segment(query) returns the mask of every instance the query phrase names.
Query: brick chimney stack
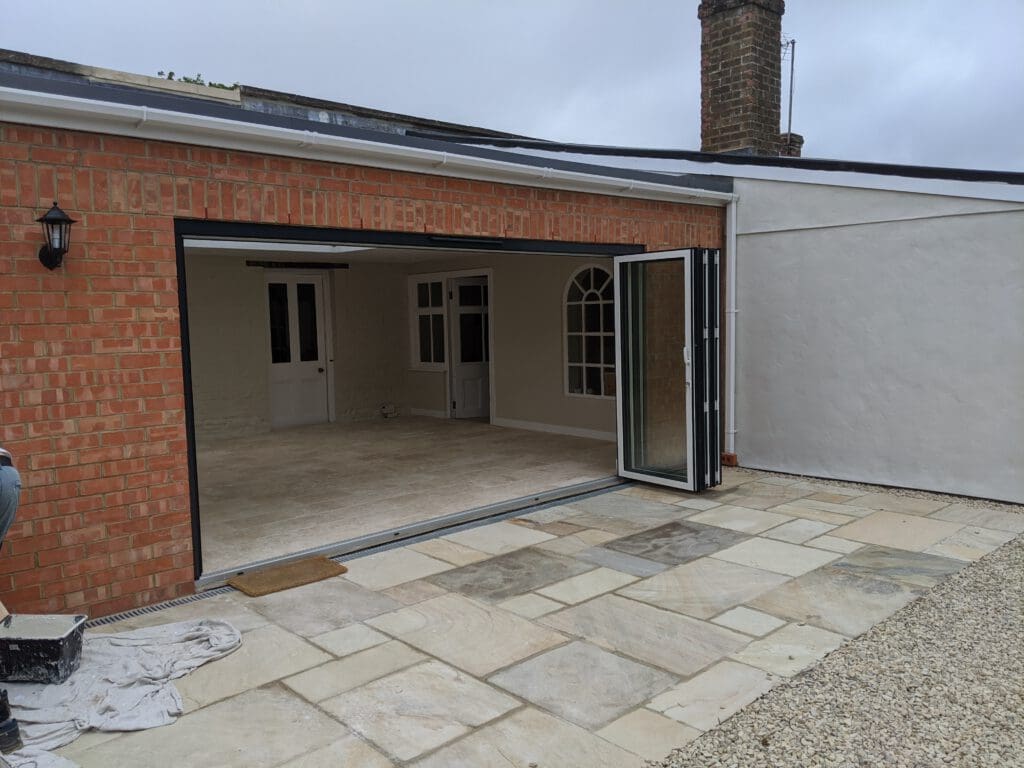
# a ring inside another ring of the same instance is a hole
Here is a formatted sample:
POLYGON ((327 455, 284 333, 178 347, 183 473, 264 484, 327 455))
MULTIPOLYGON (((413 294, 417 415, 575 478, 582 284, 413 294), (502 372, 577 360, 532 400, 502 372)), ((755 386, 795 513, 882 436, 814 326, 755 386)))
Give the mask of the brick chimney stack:
POLYGON ((780 138, 781 62, 781 19, 785 9, 784 0, 703 0, 697 11, 702 24, 701 61, 701 151, 778 156, 783 148, 780 138))

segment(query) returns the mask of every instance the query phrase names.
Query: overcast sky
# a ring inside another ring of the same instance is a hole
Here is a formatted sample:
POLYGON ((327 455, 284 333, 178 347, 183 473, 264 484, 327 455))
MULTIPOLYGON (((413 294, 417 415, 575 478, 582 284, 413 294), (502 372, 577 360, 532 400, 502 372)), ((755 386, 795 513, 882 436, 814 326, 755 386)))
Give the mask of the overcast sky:
MULTIPOLYGON (((561 141, 699 149, 699 26, 696 0, 223 0, 157 2, 110 0, 44 5, 16 0, 0 0, 0 47, 143 74, 169 70, 229 83, 236 82, 561 141)), ((797 40, 793 130, 806 136, 805 156, 1024 171, 1024 0, 788 0, 782 31, 797 40)))

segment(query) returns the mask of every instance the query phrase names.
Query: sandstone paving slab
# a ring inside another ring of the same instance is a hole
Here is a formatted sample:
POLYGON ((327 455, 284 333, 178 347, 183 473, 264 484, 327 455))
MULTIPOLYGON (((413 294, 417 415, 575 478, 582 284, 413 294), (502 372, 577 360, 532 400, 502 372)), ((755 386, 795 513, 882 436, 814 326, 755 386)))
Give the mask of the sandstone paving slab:
POLYGON ((640 577, 650 576, 665 570, 669 565, 603 547, 592 547, 577 554, 576 559, 640 577))
POLYGON ((445 540, 492 555, 502 554, 555 538, 553 535, 504 521, 480 526, 441 537, 445 540))
POLYGON ((114 766, 146 766, 150 768, 180 768, 184 766, 245 766, 249 768, 272 768, 308 752, 334 743, 348 735, 348 729, 317 708, 278 686, 269 686, 249 691, 183 716, 170 725, 137 732, 105 742, 86 750, 73 752, 74 759, 83 768, 110 768, 114 766), (297 738, 297 729, 301 729, 301 737, 297 738))
POLYGON ((903 496, 879 492, 874 492, 850 499, 849 504, 861 507, 911 515, 928 515, 948 506, 949 502, 910 496, 903 496))
POLYGON ((785 503, 771 508, 771 511, 786 515, 795 518, 819 521, 835 526, 844 525, 858 518, 854 515, 837 513, 808 506, 800 506, 790 503, 785 503))
POLYGON ((731 658, 742 663, 762 669, 770 673, 783 676, 792 676, 815 663, 842 644, 845 640, 842 635, 808 625, 790 624, 760 640, 755 641, 739 652, 732 654, 731 658))
POLYGON ((877 511, 869 516, 847 524, 837 529, 834 533, 840 537, 888 547, 920 552, 959 531, 963 525, 910 514, 903 514, 886 511, 877 511))
POLYGON ((974 561, 993 551, 1014 538, 1017 534, 1007 531, 994 530, 972 526, 963 528, 951 536, 927 548, 925 553, 967 561, 974 561))
POLYGON ((536 549, 572 556, 584 550, 607 541, 617 538, 617 535, 600 529, 580 529, 575 533, 536 545, 536 549))
POLYGON ((719 502, 693 495, 690 495, 674 503, 677 505, 689 509, 704 511, 721 505, 719 502))
POLYGON ((642 768, 644 759, 619 747, 580 727, 532 708, 528 707, 480 729, 458 741, 413 764, 417 768, 524 768, 531 766, 550 768, 642 768))
POLYGON ((741 543, 713 554, 715 558, 738 564, 791 576, 797 576, 827 564, 839 556, 835 553, 757 537, 741 543))
POLYGON ((753 636, 761 637, 783 626, 787 622, 769 614, 744 606, 737 606, 712 619, 713 623, 753 636))
POLYGON ((855 517, 866 517, 876 510, 869 507, 862 507, 855 504, 847 497, 838 497, 839 501, 828 501, 811 497, 807 497, 788 502, 788 506, 803 508, 855 517))
POLYGON ((721 627, 615 595, 604 595, 588 602, 544 617, 537 621, 553 628, 682 676, 688 676, 717 660, 740 649, 749 642, 749 638, 721 627))
POLYGON ((312 642, 336 656, 343 657, 370 647, 381 644, 389 640, 387 636, 365 625, 356 623, 310 638, 312 642))
POLYGON ((851 637, 858 636, 918 597, 922 591, 918 588, 912 589, 892 581, 864 577, 847 570, 825 567, 803 575, 750 601, 750 606, 773 615, 811 624, 851 637))
POLYGON ((291 631, 306 637, 310 637, 399 608, 401 604, 390 598, 338 577, 248 600, 245 605, 291 631))
POLYGON ((411 545, 412 549, 434 558, 442 560, 457 566, 465 565, 486 559, 491 556, 487 553, 465 546, 443 538, 434 538, 411 545))
POLYGON ((796 544, 803 544, 814 538, 819 537, 834 529, 835 525, 822 522, 804 519, 795 519, 763 533, 764 537, 796 544))
POLYGON ((308 700, 319 702, 424 660, 423 654, 398 641, 390 641, 309 670, 284 680, 284 684, 308 700))
POLYGON ((786 582, 788 576, 709 558, 703 558, 670 569, 617 591, 621 595, 666 609, 705 619, 712 617, 727 609, 745 602, 786 582))
POLYGON ((236 651, 214 663, 204 665, 175 682, 187 712, 330 661, 333 657, 299 637, 272 624, 246 633, 241 645, 236 651))
POLYGON ((780 525, 792 519, 788 516, 772 512, 727 505, 721 505, 715 508, 691 516, 687 519, 692 522, 716 526, 751 534, 762 532, 780 525))
POLYGON ((574 723, 592 729, 602 726, 675 683, 678 678, 640 663, 616 655, 588 643, 577 641, 544 653, 507 669, 489 678, 490 682, 574 723))
POLYGON ((668 565, 676 565, 700 558, 731 546, 748 538, 746 534, 722 528, 684 521, 671 523, 608 542, 603 547, 668 565))
POLYGON ((834 568, 869 577, 894 581, 912 587, 932 588, 948 576, 964 567, 965 562, 956 559, 934 555, 871 545, 862 548, 846 556, 832 564, 834 568))
POLYGON ((510 599, 498 604, 498 607, 524 617, 532 619, 547 614, 564 607, 565 605, 537 594, 527 593, 510 599))
POLYGON ((777 679, 763 670, 729 660, 725 660, 654 698, 647 706, 673 719, 701 730, 710 730, 773 687, 777 679))
POLYGON ((429 661, 375 681, 323 702, 321 706, 352 729, 400 760, 409 760, 440 746, 521 705, 518 701, 490 686, 438 661, 429 661))
POLYGON ((379 594, 386 596, 404 605, 411 605, 446 593, 446 590, 427 581, 421 579, 413 581, 405 582, 383 590, 379 594))
POLYGON ((499 608, 450 593, 368 621, 374 628, 395 636, 429 654, 478 676, 482 676, 534 654, 565 642, 566 638, 560 634, 499 608))
POLYGON ((637 577, 609 568, 600 567, 587 572, 564 580, 538 590, 539 595, 568 604, 576 604, 601 594, 612 591, 636 581, 637 577))
POLYGON ((616 492, 618 494, 630 496, 650 501, 660 502, 670 504, 674 504, 686 498, 688 494, 684 491, 676 491, 658 486, 639 483, 616 492))
POLYGON ((394 768, 394 763, 359 737, 350 735, 329 745, 303 755, 282 765, 281 768, 337 768, 351 766, 355 768, 394 768))
POLYGON ((621 494, 609 493, 574 502, 570 505, 577 513, 566 520, 571 523, 599 529, 620 535, 625 535, 641 531, 684 518, 690 514, 690 510, 671 504, 632 497, 621 494))
POLYGON ((451 563, 434 558, 408 547, 399 547, 363 557, 354 558, 344 563, 349 569, 344 578, 368 589, 378 591, 444 571, 454 567, 451 563))
POLYGON ((666 756, 673 750, 691 741, 700 735, 700 731, 645 708, 640 708, 618 719, 596 732, 601 737, 648 760, 658 760, 666 756))
POLYGON ((813 547, 844 554, 849 554, 865 546, 864 543, 841 538, 827 534, 815 538, 807 541, 806 544, 813 547))
POLYGON ((954 503, 938 511, 931 513, 929 517, 940 520, 976 526, 988 529, 999 530, 1017 533, 1024 533, 1024 513, 1018 512, 1011 512, 995 508, 979 507, 966 504, 954 503))
MULTIPOLYGON (((246 605, 252 601, 240 593, 229 593, 193 601, 152 612, 130 617, 117 622, 114 631, 118 632, 182 621, 215 617, 219 620, 226 621, 243 633, 265 626, 269 623, 269 619, 246 605)), ((90 632, 97 631, 91 628, 90 632)))
POLYGON ((497 603, 594 569, 593 565, 568 557, 532 548, 522 549, 481 562, 468 565, 428 578, 431 583, 453 592, 457 592, 476 599, 497 603))

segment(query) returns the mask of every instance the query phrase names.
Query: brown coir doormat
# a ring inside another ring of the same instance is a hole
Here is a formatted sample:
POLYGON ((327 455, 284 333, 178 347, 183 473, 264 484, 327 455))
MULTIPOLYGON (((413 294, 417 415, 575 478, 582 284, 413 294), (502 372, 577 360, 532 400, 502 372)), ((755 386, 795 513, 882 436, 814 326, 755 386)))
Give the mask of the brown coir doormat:
POLYGON ((311 583, 346 573, 348 568, 323 556, 309 558, 244 574, 230 579, 227 583, 249 596, 256 597, 311 583))

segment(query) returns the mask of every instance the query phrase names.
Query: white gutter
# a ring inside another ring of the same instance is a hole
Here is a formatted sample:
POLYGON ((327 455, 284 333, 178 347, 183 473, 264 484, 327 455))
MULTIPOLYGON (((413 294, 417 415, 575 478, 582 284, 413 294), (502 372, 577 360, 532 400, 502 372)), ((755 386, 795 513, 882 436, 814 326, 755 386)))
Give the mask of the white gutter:
POLYGON ((443 151, 378 142, 152 108, 0 87, 0 121, 110 134, 199 145, 437 175, 625 197, 722 206, 733 200, 734 194, 550 168, 545 168, 443 151))
POLYGON ((726 371, 727 381, 725 397, 725 452, 735 454, 736 416, 735 412, 736 390, 736 328, 738 311, 736 294, 737 286, 738 255, 737 250, 737 202, 735 199, 726 206, 726 227, 725 240, 727 285, 726 290, 726 336, 727 358, 726 371))

